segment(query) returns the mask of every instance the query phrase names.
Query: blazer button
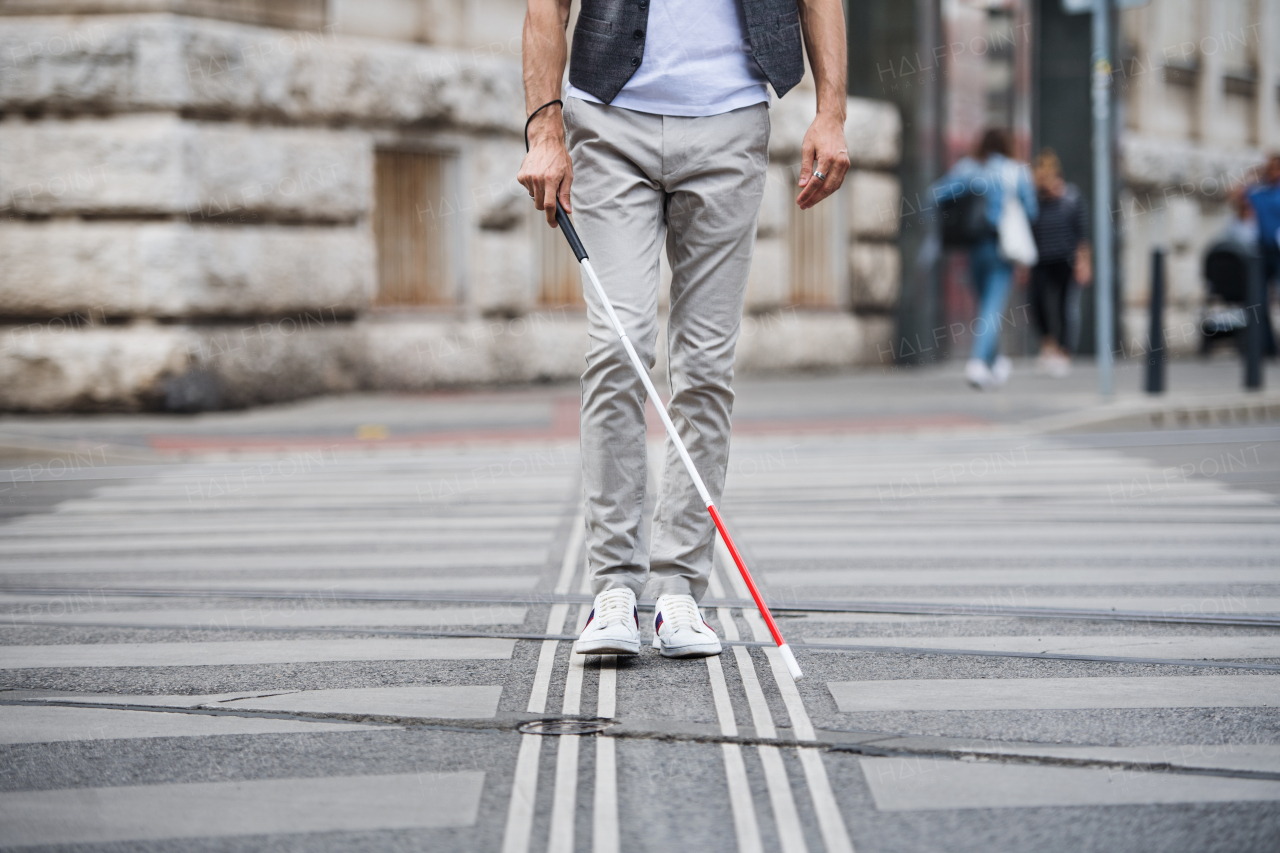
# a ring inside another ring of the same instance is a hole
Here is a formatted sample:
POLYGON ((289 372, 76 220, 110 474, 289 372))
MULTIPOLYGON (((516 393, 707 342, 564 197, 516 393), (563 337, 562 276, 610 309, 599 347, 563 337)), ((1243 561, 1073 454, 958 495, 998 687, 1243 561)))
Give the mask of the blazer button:
POLYGON ((636 29, 633 33, 633 39, 639 40, 644 37, 644 31, 640 29, 636 29))
POLYGON ((641 61, 639 57, 632 57, 631 62, 631 66, 638 66, 641 61))

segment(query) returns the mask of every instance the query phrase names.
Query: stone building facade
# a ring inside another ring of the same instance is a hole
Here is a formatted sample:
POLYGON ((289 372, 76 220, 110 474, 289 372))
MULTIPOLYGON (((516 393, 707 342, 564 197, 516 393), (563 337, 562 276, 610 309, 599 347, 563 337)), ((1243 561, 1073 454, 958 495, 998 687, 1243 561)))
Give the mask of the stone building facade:
POLYGON ((1148 5, 1121 12, 1121 48, 1113 77, 1121 110, 1119 142, 1122 185, 1111 215, 1120 234, 1122 295, 1120 347, 1125 355, 1141 357, 1148 351, 1148 314, 1152 250, 1157 244, 1166 250, 1166 342, 1173 351, 1193 352, 1199 343, 1198 326, 1205 303, 1202 263, 1205 249, 1219 238, 1233 215, 1228 202, 1231 193, 1256 180, 1266 153, 1280 151, 1280 4, 1269 0, 1155 0, 1148 5))
MULTIPOLYGON (((514 178, 523 153, 520 36, 524 3, 509 0, 0 0, 0 408, 8 410, 197 410, 249 405, 348 390, 417 390, 449 386, 571 378, 582 370, 586 336, 576 265, 558 233, 547 229, 514 178)), ((803 214, 792 204, 800 142, 814 110, 811 84, 774 103, 770 171, 739 359, 743 372, 836 366, 872 361, 892 333, 900 276, 895 236, 899 115, 884 102, 850 99, 847 132, 855 167, 839 197, 803 214)))

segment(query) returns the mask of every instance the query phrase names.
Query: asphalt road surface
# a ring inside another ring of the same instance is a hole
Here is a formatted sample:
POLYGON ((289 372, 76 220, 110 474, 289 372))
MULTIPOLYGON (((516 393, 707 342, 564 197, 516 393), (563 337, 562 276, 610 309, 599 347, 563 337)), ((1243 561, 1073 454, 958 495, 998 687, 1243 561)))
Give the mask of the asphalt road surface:
POLYGON ((202 419, 4 419, 10 462, 0 480, 7 521, 0 525, 0 847, 96 851, 773 851, 777 852, 1276 851, 1280 834, 1280 398, 1229 394, 1099 407, 1058 392, 997 398, 891 391, 896 377, 745 384, 723 510, 806 674, 790 679, 730 563, 720 558, 703 612, 728 644, 721 658, 669 662, 648 647, 635 659, 571 655, 568 639, 587 618, 577 457, 564 389, 428 398, 346 398, 202 419))

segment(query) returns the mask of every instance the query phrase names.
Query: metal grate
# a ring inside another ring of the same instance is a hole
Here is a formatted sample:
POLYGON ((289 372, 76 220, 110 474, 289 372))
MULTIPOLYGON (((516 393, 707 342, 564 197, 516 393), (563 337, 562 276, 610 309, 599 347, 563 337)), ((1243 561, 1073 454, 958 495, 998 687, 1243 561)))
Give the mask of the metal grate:
POLYGON ((375 206, 373 220, 377 248, 378 288, 375 304, 382 306, 446 305, 454 302, 447 248, 447 235, 450 210, 444 206, 444 156, 431 153, 393 151, 378 151, 375 163, 375 206))

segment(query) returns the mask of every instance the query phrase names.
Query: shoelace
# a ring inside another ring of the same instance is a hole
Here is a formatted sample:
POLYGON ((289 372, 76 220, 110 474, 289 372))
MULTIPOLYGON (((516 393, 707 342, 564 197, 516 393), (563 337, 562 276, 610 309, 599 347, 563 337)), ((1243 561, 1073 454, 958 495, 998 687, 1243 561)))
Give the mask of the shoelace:
POLYGON ((596 609, 596 619, 603 624, 613 624, 634 619, 634 612, 629 591, 625 589, 615 589, 604 592, 599 598, 596 609))
POLYGON ((660 607, 664 626, 668 626, 673 630, 697 626, 702 622, 697 605, 691 598, 683 596, 663 597, 660 607))

